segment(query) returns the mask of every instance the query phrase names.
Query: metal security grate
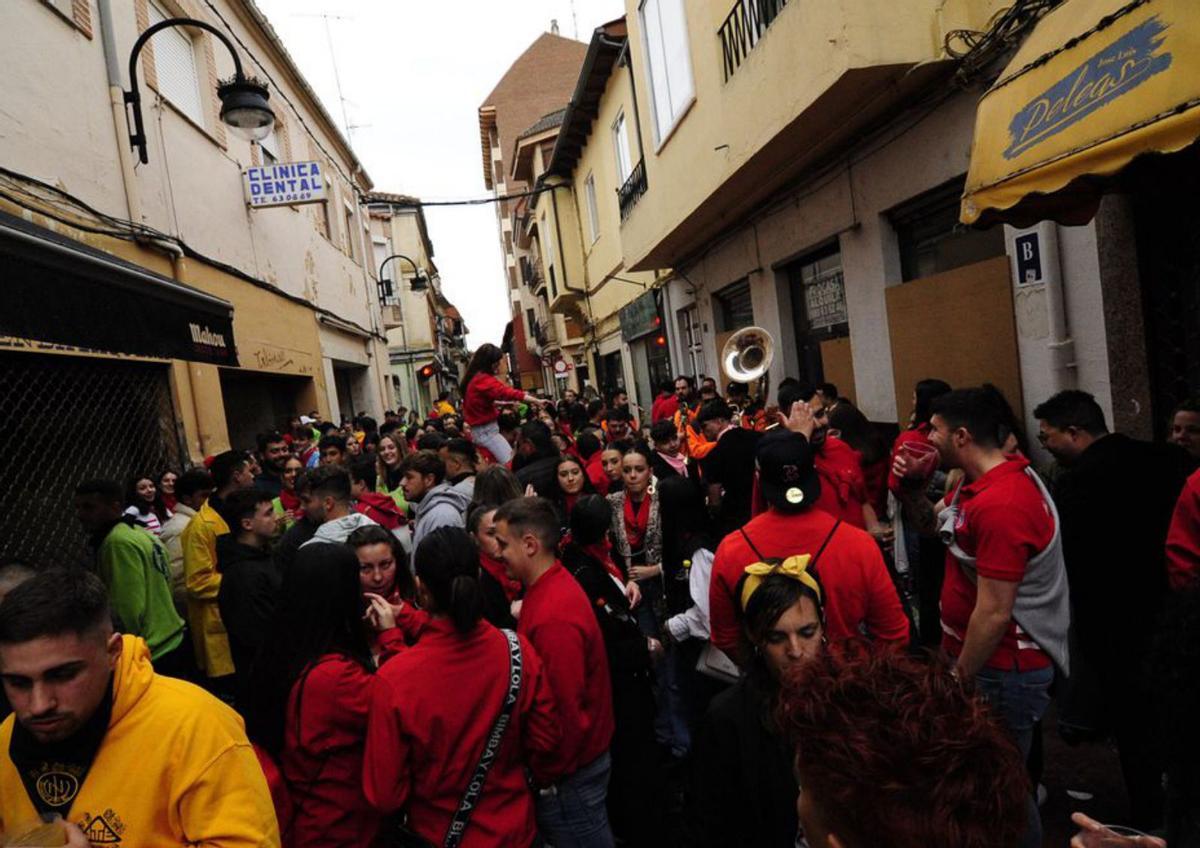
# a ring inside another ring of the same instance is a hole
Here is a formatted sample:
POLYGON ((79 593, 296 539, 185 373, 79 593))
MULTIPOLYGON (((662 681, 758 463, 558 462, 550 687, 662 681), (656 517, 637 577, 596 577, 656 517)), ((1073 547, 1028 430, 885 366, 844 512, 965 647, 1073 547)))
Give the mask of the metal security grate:
POLYGON ((159 365, 53 355, 0 352, 0 490, 0 557, 16 557, 35 566, 90 564, 90 552, 73 510, 73 493, 77 482, 102 476, 125 484, 132 473, 158 473, 169 467, 178 469, 182 454, 169 388, 167 367, 159 365))

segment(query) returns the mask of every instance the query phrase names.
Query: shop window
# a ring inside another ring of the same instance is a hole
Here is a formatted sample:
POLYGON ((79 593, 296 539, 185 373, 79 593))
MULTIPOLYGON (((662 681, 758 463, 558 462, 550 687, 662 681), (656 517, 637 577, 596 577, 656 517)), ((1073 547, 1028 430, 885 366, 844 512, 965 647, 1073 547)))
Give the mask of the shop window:
POLYGON ((997 226, 984 230, 968 228, 959 223, 960 200, 965 182, 960 178, 927 193, 894 210, 889 216, 898 237, 903 282, 920 279, 1006 254, 1003 227, 997 226))
POLYGON ((803 376, 813 383, 824 380, 825 365, 822 354, 822 342, 849 336, 849 329, 843 270, 838 243, 834 243, 802 258, 784 268, 790 288, 798 358, 803 376))
POLYGON ((683 341, 682 362, 685 374, 698 378, 707 373, 707 369, 704 351, 703 327, 697 306, 693 305, 678 311, 679 335, 683 341))

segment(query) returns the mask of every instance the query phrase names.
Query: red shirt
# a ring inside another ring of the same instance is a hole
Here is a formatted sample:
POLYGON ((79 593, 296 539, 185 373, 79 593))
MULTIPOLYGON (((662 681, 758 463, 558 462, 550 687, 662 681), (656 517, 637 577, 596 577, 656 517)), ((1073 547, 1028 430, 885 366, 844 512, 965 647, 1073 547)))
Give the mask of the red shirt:
POLYGON ((561 563, 557 563, 527 588, 518 623, 518 631, 532 643, 542 660, 550 686, 554 693, 563 740, 549 769, 551 776, 569 776, 607 751, 613 734, 614 724, 610 678, 605 644, 589 600, 580 585, 561 563))
MULTIPOLYGON (((1030 464, 1024 457, 1008 460, 961 489, 959 518, 955 530, 957 543, 967 555, 976 558, 976 569, 980 577, 1016 583, 1023 581, 1028 562, 1047 547, 1053 539, 1054 528, 1053 518, 1037 486, 1025 473, 1030 464)), ((969 580, 953 554, 947 551, 941 606, 943 648, 955 658, 960 654, 968 623, 977 601, 977 586, 969 580)), ((984 665, 1001 670, 1030 670, 1051 667, 1050 658, 1011 621, 996 651, 984 665)))
MULTIPOLYGON (((333 654, 322 657, 307 675, 293 686, 288 702, 284 744, 279 764, 290 789, 293 811, 290 830, 287 822, 280 822, 288 847, 371 845, 380 826, 380 818, 367 802, 362 785, 363 747, 367 732, 368 707, 379 677, 352 660, 333 654)), ((383 650, 403 650, 403 637, 397 628, 379 634, 383 650)))
POLYGON ((475 375, 466 389, 463 405, 463 416, 466 423, 471 427, 496 421, 500 414, 495 405, 497 400, 522 401, 526 395, 523 391, 504 384, 490 373, 480 372, 475 375))
POLYGON ((861 462, 861 454, 845 442, 829 435, 814 456, 814 464, 820 478, 821 491, 816 503, 817 507, 855 527, 865 529, 863 506, 868 497, 861 462))
POLYGON ((374 492, 364 492, 356 500, 354 507, 355 511, 367 516, 388 531, 395 530, 407 523, 407 516, 401 512, 394 499, 389 494, 374 492))
MULTIPOLYGON (((907 644, 910 626, 875 540, 866 532, 843 522, 819 558, 815 568, 823 588, 827 636, 832 642, 865 634, 877 640, 907 644)), ((746 566, 761 560, 740 532, 733 532, 720 543, 715 554, 710 583, 710 610, 711 640, 717 648, 736 656, 741 632, 737 586, 746 566)), ((836 522, 827 512, 815 508, 789 515, 770 508, 747 523, 743 529, 763 557, 780 559, 799 554, 816 554, 828 537, 836 522)))
POLYGON ((899 493, 901 486, 901 482, 891 469, 902 445, 907 442, 916 442, 932 446, 932 442, 928 439, 928 435, 932 428, 928 423, 923 423, 912 429, 901 432, 895 440, 889 460, 887 484, 889 489, 895 493, 899 493))
MULTIPOLYGON (((434 845, 441 845, 481 755, 508 688, 509 648, 505 635, 483 620, 468 634, 460 634, 448 619, 432 618, 417 644, 382 667, 373 693, 361 777, 367 800, 383 814, 406 808, 409 828, 434 845)), ((541 661, 527 640, 522 639, 522 682, 512 718, 461 843, 464 848, 501 845, 530 846, 535 838, 534 799, 525 781, 524 766, 535 766, 558 746, 561 734, 541 661)))
POLYGON ((1188 478, 1175 507, 1166 542, 1166 555, 1169 586, 1173 590, 1185 589, 1200 577, 1200 470, 1188 478))

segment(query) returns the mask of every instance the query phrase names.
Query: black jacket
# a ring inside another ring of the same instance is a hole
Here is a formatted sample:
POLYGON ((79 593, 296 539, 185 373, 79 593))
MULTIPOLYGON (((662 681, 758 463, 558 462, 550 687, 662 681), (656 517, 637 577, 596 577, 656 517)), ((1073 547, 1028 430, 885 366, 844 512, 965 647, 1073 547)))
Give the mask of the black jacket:
POLYGON ((1054 495, 1062 527, 1063 550, 1067 567, 1076 628, 1083 650, 1099 662, 1112 662, 1109 651, 1127 652, 1152 633, 1152 624, 1166 596, 1165 541, 1174 506, 1189 473, 1190 459, 1181 447, 1137 441, 1122 434, 1110 434, 1094 442, 1056 481, 1054 495), (1132 640, 1122 620, 1141 633, 1132 640))
POLYGON ((768 694, 749 676, 716 697, 693 739, 691 783, 685 803, 684 826, 687 836, 683 843, 701 848, 794 848, 798 829, 797 802, 798 791, 788 744, 766 728, 768 694))
POLYGON ((314 536, 319 525, 309 521, 306 517, 299 520, 285 532, 275 547, 273 556, 277 568, 280 574, 286 573, 294 561, 299 548, 314 536))
POLYGON ((532 485, 537 495, 541 497, 553 499, 558 491, 557 484, 557 467, 560 457, 556 454, 533 459, 523 464, 514 472, 523 490, 525 486, 532 485))
POLYGON ((606 646, 614 688, 625 678, 648 675, 650 662, 646 638, 630 610, 627 599, 603 564, 572 543, 563 551, 562 563, 584 590, 595 612, 606 646))
POLYGON ((217 567, 222 576, 217 600, 221 618, 227 632, 237 680, 239 706, 244 706, 251 682, 252 663, 260 647, 269 637, 269 629, 283 580, 267 549, 252 547, 238 543, 230 533, 217 538, 217 567))

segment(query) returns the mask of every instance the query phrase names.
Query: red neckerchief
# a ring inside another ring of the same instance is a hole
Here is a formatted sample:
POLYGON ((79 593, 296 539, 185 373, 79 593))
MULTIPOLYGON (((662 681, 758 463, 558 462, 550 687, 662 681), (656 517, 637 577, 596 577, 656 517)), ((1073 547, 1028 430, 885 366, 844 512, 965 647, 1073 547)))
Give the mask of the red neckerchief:
POLYGON ((581 493, 574 494, 564 494, 564 504, 566 515, 568 519, 580 497, 581 493))
POLYGON ((640 550, 643 546, 649 518, 650 497, 644 494, 640 504, 635 509, 632 498, 627 494, 624 505, 624 515, 626 527, 626 535, 631 551, 640 550))
POLYGON ((624 584, 625 578, 613 560, 611 553, 611 544, 606 536, 599 541, 590 545, 580 546, 583 552, 602 564, 611 575, 624 584))
POLYGON ((301 505, 300 498, 293 493, 281 488, 279 497, 281 505, 287 513, 294 514, 300 509, 301 505))
POLYGON ((495 579, 500 585, 510 603, 518 597, 522 588, 520 582, 508 576, 505 570, 504 563, 481 552, 480 557, 480 562, 482 569, 495 579))

